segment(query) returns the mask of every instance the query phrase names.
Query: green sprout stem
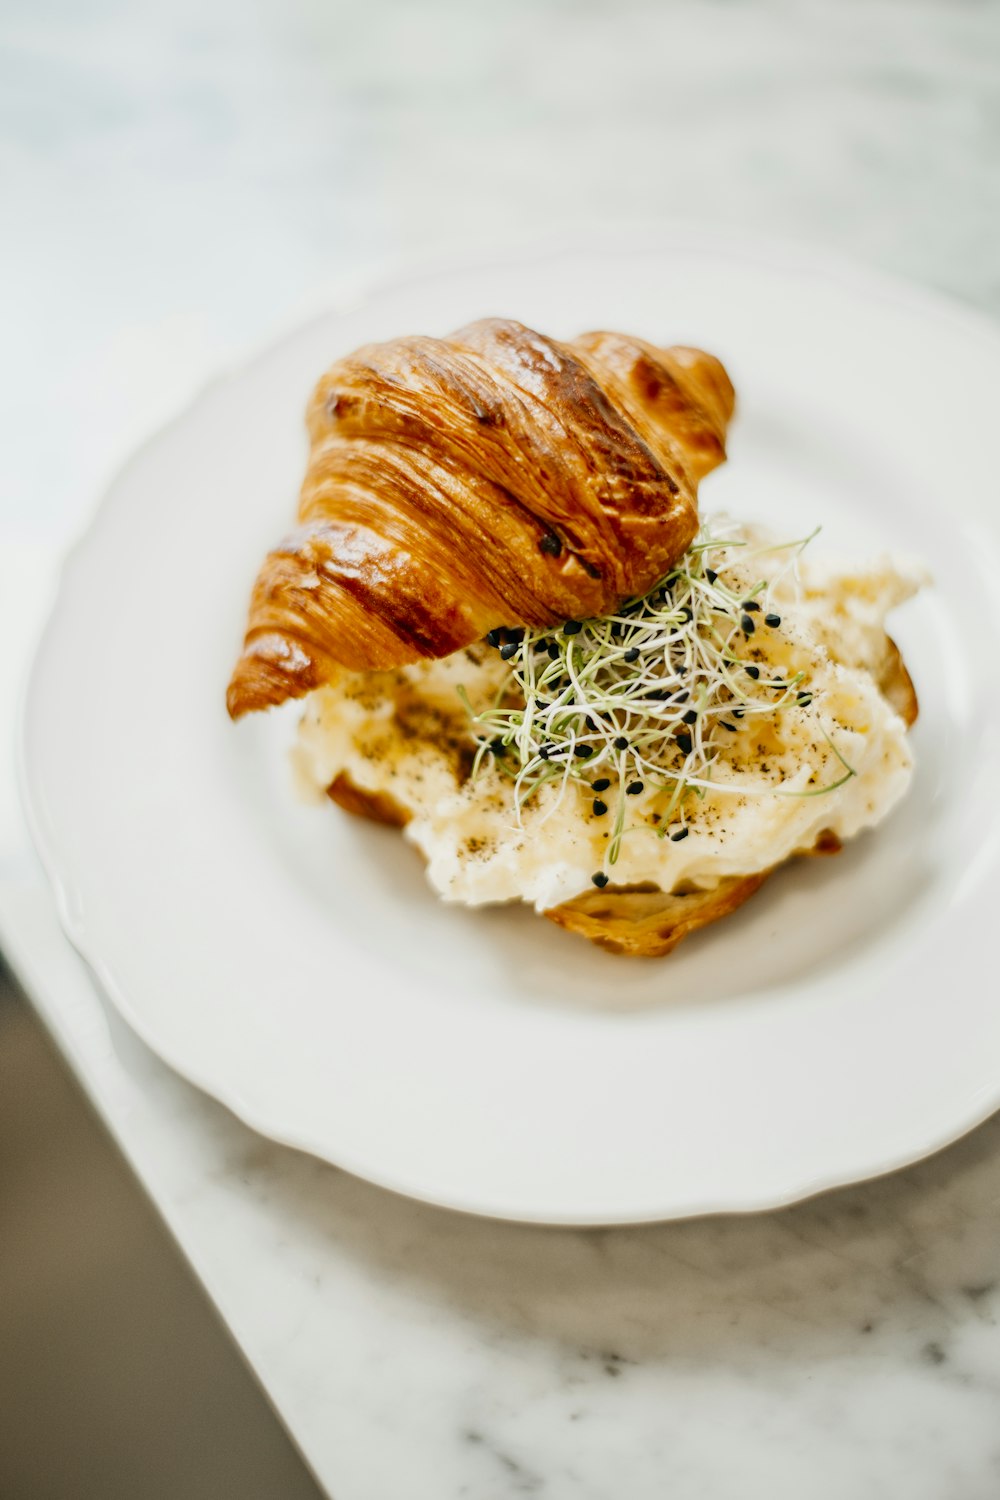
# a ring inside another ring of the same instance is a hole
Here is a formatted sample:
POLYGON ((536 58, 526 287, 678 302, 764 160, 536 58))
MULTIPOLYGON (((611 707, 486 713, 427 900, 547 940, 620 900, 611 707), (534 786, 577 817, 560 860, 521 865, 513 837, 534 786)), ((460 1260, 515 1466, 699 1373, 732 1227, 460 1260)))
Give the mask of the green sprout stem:
POLYGON ((473 775, 488 760, 513 781, 516 816, 543 785, 559 780, 559 792, 544 817, 556 811, 571 780, 588 787, 600 777, 612 783, 601 799, 614 811, 605 863, 615 864, 628 827, 629 785, 670 792, 657 832, 662 838, 686 828, 684 805, 688 794, 726 793, 809 797, 836 790, 856 774, 821 723, 804 672, 775 673, 751 646, 758 631, 775 634, 766 621, 775 584, 796 568, 803 549, 816 534, 792 542, 756 547, 705 525, 678 564, 644 595, 625 602, 616 613, 551 628, 493 632, 491 642, 518 645, 491 705, 477 712, 462 687, 457 692, 478 736, 473 775), (721 755, 743 727, 769 720, 792 704, 811 715, 846 774, 823 786, 791 789, 771 782, 729 781, 712 778, 721 755), (754 557, 786 552, 788 559, 774 580, 758 578, 744 590, 738 577, 729 582, 736 547, 741 575, 754 557))

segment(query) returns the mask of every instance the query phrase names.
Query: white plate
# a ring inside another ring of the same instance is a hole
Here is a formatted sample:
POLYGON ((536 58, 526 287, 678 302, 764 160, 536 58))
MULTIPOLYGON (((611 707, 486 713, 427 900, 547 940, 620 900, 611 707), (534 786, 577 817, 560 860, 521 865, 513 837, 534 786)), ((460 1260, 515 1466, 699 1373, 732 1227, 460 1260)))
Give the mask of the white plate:
POLYGON ((601 246, 523 256, 394 284, 299 331, 211 389, 129 463, 69 564, 26 699, 22 752, 27 807, 69 931, 129 1021, 157 1052, 259 1130, 402 1192, 469 1211, 548 1223, 613 1223, 770 1206, 900 1165, 951 1140, 1000 1105, 1000 1020, 994 960, 998 908, 997 473, 995 442, 1000 340, 971 315, 915 291, 769 246, 738 250, 689 237, 627 249, 601 246), (396 834, 294 800, 284 754, 295 710, 231 726, 223 698, 257 564, 291 519, 305 454, 302 411, 313 380, 332 359, 364 340, 415 331, 438 333, 490 313, 515 316, 560 336, 603 325, 705 346, 726 359, 741 397, 728 466, 704 484, 703 504, 808 530, 822 520, 828 540, 863 552, 891 544, 931 559, 939 586, 903 612, 894 628, 921 693, 916 782, 902 810, 835 860, 802 862, 782 872, 740 912, 662 961, 616 960, 520 909, 470 913, 444 907, 426 886, 418 859, 396 834))

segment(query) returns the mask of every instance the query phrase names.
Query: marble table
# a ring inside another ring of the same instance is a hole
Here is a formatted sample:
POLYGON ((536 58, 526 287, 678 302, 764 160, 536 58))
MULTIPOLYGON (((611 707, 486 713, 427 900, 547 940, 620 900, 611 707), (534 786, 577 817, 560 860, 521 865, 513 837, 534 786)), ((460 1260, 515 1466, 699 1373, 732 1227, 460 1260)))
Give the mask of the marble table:
POLYGON ((600 1232, 549 1231, 478 1221, 413 1204, 258 1138, 159 1064, 110 1009, 61 935, 18 813, 9 762, 13 702, 62 549, 129 445, 239 352, 394 260, 608 222, 689 220, 810 239, 923 280, 1000 314, 996 255, 1000 232, 1000 7, 994 4, 651 0, 347 5, 306 0, 121 7, 91 0, 44 21, 35 5, 11 0, 0 23, 7 259, 0 485, 0 717, 0 938, 44 1018, 216 1303, 323 1486, 339 1500, 496 1500, 533 1493, 559 1500, 726 1500, 730 1497, 973 1500, 1000 1495, 1000 1119, 911 1170, 774 1214, 600 1232))

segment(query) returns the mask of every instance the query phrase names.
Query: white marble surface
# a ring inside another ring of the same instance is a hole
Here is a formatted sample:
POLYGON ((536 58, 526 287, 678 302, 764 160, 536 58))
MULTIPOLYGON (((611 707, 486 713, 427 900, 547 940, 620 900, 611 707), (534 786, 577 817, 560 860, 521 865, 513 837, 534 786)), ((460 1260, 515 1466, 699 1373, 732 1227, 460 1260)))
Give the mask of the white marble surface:
MULTIPOLYGON (((917 277, 1000 313, 995 251, 1000 237, 1000 6, 844 0, 648 3, 318 3, 32 4, 10 0, 0 21, 0 164, 6 213, 0 477, 0 695, 7 748, 11 701, 58 552, 129 445, 221 364, 370 271, 397 258, 602 221, 688 219, 810 238, 917 277)), ((0 928, 43 1013, 211 1292, 322 1482, 338 1500, 496 1500, 527 1493, 567 1500, 908 1496, 908 1500, 980 1500, 1000 1491, 1000 1122, 906 1173, 774 1215, 600 1233, 550 1232, 477 1222, 411 1204, 257 1139, 161 1067, 106 1008, 59 934, 28 851, 5 768, 0 789, 0 928)))
POLYGON ((661 1500, 661 1496, 831 1500, 904 1495, 910 1500, 984 1500, 1000 1492, 1000 1119, 932 1160, 890 1178, 775 1214, 612 1231, 549 1231, 478 1221, 413 1204, 259 1139, 157 1062, 97 997, 75 956, 60 942, 46 901, 0 887, 0 916, 15 962, 321 1480, 338 1500, 443 1500, 540 1494, 555 1500, 661 1500))

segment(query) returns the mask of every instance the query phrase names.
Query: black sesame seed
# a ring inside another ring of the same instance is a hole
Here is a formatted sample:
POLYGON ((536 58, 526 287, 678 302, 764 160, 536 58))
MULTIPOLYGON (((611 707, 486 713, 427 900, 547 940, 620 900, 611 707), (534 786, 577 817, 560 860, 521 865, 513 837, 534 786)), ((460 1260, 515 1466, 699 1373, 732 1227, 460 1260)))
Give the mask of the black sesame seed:
POLYGON ((543 536, 539 541, 538 545, 540 551, 544 554, 555 557, 560 555, 562 548, 562 544, 560 538, 552 532, 543 536))
POLYGON ((675 842, 680 841, 687 837, 689 834, 689 828, 683 827, 675 833, 670 835, 671 841, 675 842))
POLYGON ((666 701, 672 697, 670 690, 665 688, 657 688, 649 691, 646 695, 647 699, 658 701, 666 701))
POLYGON ((744 613, 741 617, 741 628, 746 636, 753 635, 755 628, 754 623, 750 615, 744 613))
POLYGON ((488 632, 486 636, 486 640, 489 645, 494 648, 499 647, 501 640, 501 631, 498 629, 493 629, 488 632))
POLYGON ((623 751, 627 749, 629 745, 629 741, 627 737, 623 736, 617 736, 613 742, 613 746, 616 750, 623 751))
POLYGON ((686 733, 677 734, 676 743, 685 755, 690 754, 692 747, 692 738, 686 733))
POLYGON ((712 568, 705 568, 705 576, 711 585, 717 581, 718 575, 712 568))
POLYGON ((589 715, 585 717, 584 723, 587 729, 592 732, 596 731, 596 725, 593 719, 589 715))
POLYGON ((501 738, 495 738, 489 742, 489 750, 495 755, 501 755, 505 753, 506 747, 501 738))
POLYGON ((741 709, 733 709, 731 712, 733 718, 738 719, 743 719, 746 710, 741 709))
POLYGON ((754 680, 758 680, 760 676, 760 671, 759 667, 752 665, 747 665, 745 668, 746 673, 754 680))
POLYGON ((800 692, 797 696, 798 703, 802 706, 807 706, 812 700, 813 696, 811 692, 800 692))
POLYGON ((603 777, 592 782, 592 790, 595 792, 601 792, 608 789, 611 783, 609 778, 603 777))
POLYGON ((547 649, 549 657, 553 660, 559 659, 560 653, 560 647, 554 642, 549 644, 547 649))
POLYGON ((742 601, 741 608, 748 612, 759 612, 761 609, 761 605, 755 600, 750 599, 742 601))
POLYGON ((693 610, 688 606, 684 606, 680 611, 682 619, 686 622, 690 622, 693 618, 693 610))
POLYGON ((683 716, 683 722, 687 724, 692 724, 696 722, 698 718, 698 714, 696 710, 692 709, 686 711, 683 716))
POLYGON ((544 653, 548 651, 549 643, 546 639, 543 638, 534 643, 534 648, 536 651, 544 653))
POLYGON ((640 653, 638 648, 632 647, 626 651, 623 658, 626 663, 632 663, 639 659, 640 653))
POLYGON ((781 625, 781 616, 775 613, 768 613, 765 617, 765 623, 768 627, 775 628, 781 625))
POLYGON ((644 788, 643 781, 635 781, 627 785, 626 790, 626 794, 632 796, 641 794, 644 788))
POLYGON ((577 745, 575 749, 575 754, 577 758, 584 759, 590 758, 594 752, 594 748, 589 745, 577 745))
POLYGON ((604 888, 609 882, 609 877, 602 871, 598 871, 593 874, 591 878, 594 885, 599 888, 604 888))
POLYGON ((563 635, 570 636, 579 633, 582 629, 582 622, 574 620, 569 620, 564 623, 563 628, 563 635))
POLYGON ((501 659, 510 660, 520 651, 520 642, 515 641, 504 644, 500 649, 501 659))
POLYGON ((592 805, 592 811, 595 816, 602 816, 608 812, 607 804, 599 798, 595 798, 592 805))
POLYGON ((690 698, 690 691, 684 690, 673 693, 673 701, 678 704, 685 702, 690 698))
POLYGON ((546 745, 542 745, 539 749, 538 753, 540 758, 543 760, 548 760, 550 752, 550 747, 546 745))
POLYGON ((724 720, 720 720, 721 727, 731 732, 737 732, 737 726, 724 720))

